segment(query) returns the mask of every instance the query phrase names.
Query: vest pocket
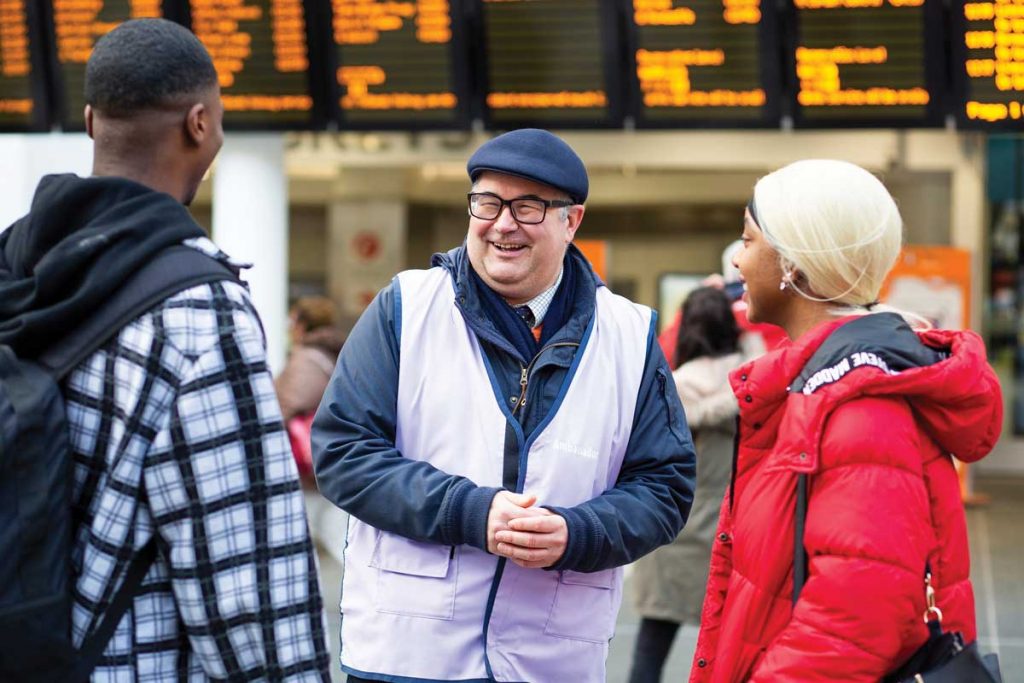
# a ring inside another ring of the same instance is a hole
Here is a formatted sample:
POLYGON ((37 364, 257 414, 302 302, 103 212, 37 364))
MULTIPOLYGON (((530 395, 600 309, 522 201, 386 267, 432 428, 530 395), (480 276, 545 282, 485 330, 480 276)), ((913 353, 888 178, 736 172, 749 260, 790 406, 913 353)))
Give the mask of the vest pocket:
POLYGON ((560 571, 553 603, 544 632, 548 635, 597 643, 607 643, 614 633, 613 586, 615 570, 610 569, 592 573, 560 571))
POLYGON ((453 617, 458 569, 458 558, 454 547, 425 542, 416 541, 386 532, 379 532, 377 544, 369 565, 378 570, 377 577, 375 607, 380 612, 450 621, 453 617))

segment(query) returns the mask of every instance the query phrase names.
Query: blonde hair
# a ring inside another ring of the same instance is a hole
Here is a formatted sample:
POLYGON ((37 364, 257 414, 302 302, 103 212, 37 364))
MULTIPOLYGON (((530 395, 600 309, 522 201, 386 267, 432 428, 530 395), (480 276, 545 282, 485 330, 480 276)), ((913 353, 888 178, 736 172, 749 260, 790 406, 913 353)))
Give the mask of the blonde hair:
MULTIPOLYGON (((851 163, 834 160, 805 160, 793 163, 761 178, 754 187, 755 219, 768 241, 779 254, 782 271, 794 274, 787 284, 800 295, 814 301, 835 303, 838 314, 877 312, 888 307, 876 307, 883 282, 899 256, 902 244, 902 220, 896 203, 882 183, 871 173, 851 163), (802 274, 802 281, 794 275, 802 274)), ((904 315, 916 327, 923 321, 916 316, 904 315)))

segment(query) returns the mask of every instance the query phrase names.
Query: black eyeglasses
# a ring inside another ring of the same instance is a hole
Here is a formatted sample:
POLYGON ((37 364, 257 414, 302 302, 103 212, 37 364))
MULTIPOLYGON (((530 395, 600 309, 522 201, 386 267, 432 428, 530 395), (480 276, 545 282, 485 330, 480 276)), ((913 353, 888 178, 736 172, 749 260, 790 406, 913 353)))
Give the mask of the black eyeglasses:
POLYGON ((548 207, 554 207, 558 208, 572 206, 574 202, 567 200, 547 200, 536 198, 518 198, 506 200, 494 194, 488 193, 469 193, 467 196, 470 215, 481 220, 496 220, 505 206, 509 206, 513 218, 516 222, 524 224, 538 224, 544 221, 548 207))

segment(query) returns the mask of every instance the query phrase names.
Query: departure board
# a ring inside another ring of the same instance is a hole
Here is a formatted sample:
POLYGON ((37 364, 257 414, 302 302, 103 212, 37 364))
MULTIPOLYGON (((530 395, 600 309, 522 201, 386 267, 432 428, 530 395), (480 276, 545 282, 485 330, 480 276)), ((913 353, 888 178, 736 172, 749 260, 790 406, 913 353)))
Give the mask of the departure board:
POLYGON ((958 29, 953 37, 956 59, 954 66, 958 93, 958 121, 963 127, 1024 130, 1024 0, 998 0, 994 2, 978 2, 954 3, 954 12, 963 14, 953 23, 958 29))
POLYGON ((30 31, 28 0, 0 0, 0 130, 9 131, 27 130, 38 127, 36 123, 41 119, 40 103, 33 86, 32 35, 30 31))
POLYGON ((484 117, 486 125, 493 128, 509 128, 521 126, 558 127, 575 126, 604 127, 621 125, 622 109, 619 36, 613 29, 616 20, 614 3, 600 0, 482 0, 483 60, 485 67, 484 117))
POLYGON ((638 125, 691 125, 704 127, 777 125, 779 80, 776 33, 773 12, 761 13, 761 0, 632 0, 631 14, 633 70, 635 75, 633 111, 638 125))
POLYGON ((461 27, 453 21, 453 9, 448 0, 391 0, 379 3, 362 0, 332 0, 332 31, 336 62, 335 111, 340 111, 340 127, 345 128, 412 129, 459 128, 468 126, 465 62, 458 58, 462 41, 461 27))
POLYGON ((898 126, 926 125, 942 123, 938 108, 935 66, 941 60, 930 57, 933 41, 941 38, 941 16, 933 23, 934 14, 926 5, 941 13, 941 0, 794 0, 797 24, 795 52, 796 100, 795 119, 797 124, 827 126, 851 125, 898 126))
POLYGON ((160 17, 164 16, 162 0, 51 0, 52 14, 55 37, 56 62, 59 73, 61 119, 65 130, 84 130, 84 88, 86 64, 97 40, 127 19, 160 17))
POLYGON ((211 54, 219 79, 225 111, 225 126, 233 129, 308 128, 317 125, 317 114, 314 104, 306 14, 303 0, 188 0, 190 26, 211 54))

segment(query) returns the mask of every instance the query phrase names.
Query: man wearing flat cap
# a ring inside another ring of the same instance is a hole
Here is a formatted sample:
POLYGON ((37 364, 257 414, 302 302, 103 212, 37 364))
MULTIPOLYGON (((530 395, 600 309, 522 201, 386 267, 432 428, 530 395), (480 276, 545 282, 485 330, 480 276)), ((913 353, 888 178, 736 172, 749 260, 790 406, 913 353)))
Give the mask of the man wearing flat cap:
POLYGON ((563 140, 543 130, 523 129, 500 135, 481 146, 470 158, 469 228, 464 245, 433 257, 431 269, 401 272, 374 300, 350 335, 316 417, 313 434, 316 475, 321 492, 350 514, 341 605, 341 666, 351 681, 528 681, 533 683, 602 681, 621 596, 623 565, 674 539, 686 520, 692 500, 695 464, 691 439, 666 361, 657 343, 653 311, 610 293, 572 242, 584 214, 589 182, 583 162, 563 140))

